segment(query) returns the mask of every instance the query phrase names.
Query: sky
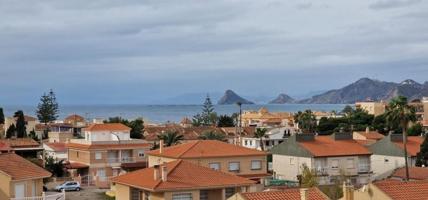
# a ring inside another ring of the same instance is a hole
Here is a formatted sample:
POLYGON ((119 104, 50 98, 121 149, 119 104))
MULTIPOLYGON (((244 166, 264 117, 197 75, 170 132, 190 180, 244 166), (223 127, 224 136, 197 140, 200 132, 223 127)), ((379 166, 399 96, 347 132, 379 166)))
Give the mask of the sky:
POLYGON ((364 77, 397 82, 410 78, 423 83, 428 80, 428 1, 418 0, 354 0, 350 1, 334 0, 315 1, 297 0, 278 1, 270 0, 215 0, 211 1, 189 0, 172 1, 114 0, 75 0, 71 1, 53 0, 40 1, 34 0, 0 0, 0 104, 36 104, 42 94, 50 89, 54 89, 61 104, 154 104, 176 96, 198 93, 222 93, 228 88, 244 96, 276 96, 280 93, 298 96, 342 87, 364 77))

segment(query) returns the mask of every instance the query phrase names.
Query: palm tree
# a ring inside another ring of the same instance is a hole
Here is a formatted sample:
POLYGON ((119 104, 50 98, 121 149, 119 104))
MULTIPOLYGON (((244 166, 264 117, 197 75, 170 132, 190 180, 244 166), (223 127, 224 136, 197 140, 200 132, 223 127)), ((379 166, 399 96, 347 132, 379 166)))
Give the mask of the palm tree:
POLYGON ((406 181, 410 180, 409 179, 408 163, 407 150, 407 132, 410 122, 412 122, 416 121, 415 111, 414 107, 408 105, 407 100, 407 98, 403 96, 398 96, 390 101, 385 114, 387 123, 392 124, 399 124, 402 129, 403 138, 404 154, 405 159, 406 177, 406 181))
POLYGON ((263 150, 264 152, 264 145, 263 138, 267 136, 266 135, 267 129, 265 128, 259 128, 255 130, 254 136, 259 139, 260 144, 262 152, 263 150))
POLYGON ((302 129, 303 132, 308 133, 314 132, 316 127, 316 120, 315 116, 312 112, 311 110, 307 110, 303 112, 300 111, 294 115, 294 119, 298 124, 299 128, 302 129))
POLYGON ((183 140, 184 136, 178 133, 178 131, 174 130, 168 130, 168 131, 161 133, 163 134, 158 135, 158 139, 162 140, 164 141, 164 145, 168 147, 179 143, 180 140, 183 140))
POLYGON ((199 139, 206 140, 214 140, 225 141, 225 135, 214 130, 207 130, 203 132, 199 137, 199 139))

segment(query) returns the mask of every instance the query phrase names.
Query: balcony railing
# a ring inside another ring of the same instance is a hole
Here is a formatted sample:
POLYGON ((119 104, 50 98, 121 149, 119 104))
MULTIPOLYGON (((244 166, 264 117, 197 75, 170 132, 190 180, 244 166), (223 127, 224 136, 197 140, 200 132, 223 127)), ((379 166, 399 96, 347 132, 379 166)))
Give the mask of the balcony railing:
POLYGON ((316 174, 318 176, 324 176, 328 175, 328 172, 329 168, 323 167, 317 167, 312 169, 316 174))
POLYGON ((120 157, 122 158, 117 157, 113 157, 111 158, 107 158, 108 163, 129 163, 136 162, 136 158, 134 157, 120 157))
POLYGON ((370 164, 359 164, 358 167, 358 172, 361 173, 367 173, 371 171, 370 168, 370 164))

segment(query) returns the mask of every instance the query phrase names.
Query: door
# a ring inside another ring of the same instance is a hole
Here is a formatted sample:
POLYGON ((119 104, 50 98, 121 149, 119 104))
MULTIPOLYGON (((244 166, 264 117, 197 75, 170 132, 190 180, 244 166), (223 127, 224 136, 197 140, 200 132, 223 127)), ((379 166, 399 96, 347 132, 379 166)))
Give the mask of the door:
POLYGON ((23 183, 16 183, 15 186, 15 198, 24 198, 25 196, 25 184, 23 183))
POLYGON ((105 169, 98 169, 97 172, 97 177, 100 179, 98 180, 105 181, 106 180, 106 176, 105 169))

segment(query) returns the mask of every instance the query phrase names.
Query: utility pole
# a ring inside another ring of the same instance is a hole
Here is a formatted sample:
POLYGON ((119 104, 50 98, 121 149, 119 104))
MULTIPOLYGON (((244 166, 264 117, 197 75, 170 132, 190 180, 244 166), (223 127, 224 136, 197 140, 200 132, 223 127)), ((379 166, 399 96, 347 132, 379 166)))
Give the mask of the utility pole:
POLYGON ((235 103, 239 106, 239 124, 238 139, 238 143, 240 146, 241 142, 240 139, 241 141, 242 125, 242 103, 240 102, 235 103))

